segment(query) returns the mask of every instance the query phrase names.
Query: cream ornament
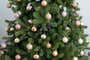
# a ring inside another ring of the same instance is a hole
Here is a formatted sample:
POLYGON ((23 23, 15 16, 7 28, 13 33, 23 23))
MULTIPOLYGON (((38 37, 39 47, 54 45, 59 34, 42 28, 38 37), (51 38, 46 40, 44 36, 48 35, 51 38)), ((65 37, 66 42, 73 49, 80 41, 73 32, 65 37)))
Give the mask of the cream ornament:
POLYGON ((81 51, 80 54, 82 56, 85 54, 84 51, 81 51))
POLYGON ((67 31, 70 31, 70 28, 68 27, 67 26, 65 30, 67 31))
POLYGON ((36 54, 32 57, 36 60, 40 59, 39 58, 39 55, 37 54, 36 54))
POLYGON ((79 44, 83 44, 83 39, 81 37, 78 41, 79 44))
POLYGON ((46 0, 42 0, 41 4, 43 7, 47 6, 47 1, 46 0))
POLYGON ((12 27, 11 26, 10 31, 13 31, 15 29, 12 27))
POLYGON ((56 50, 55 51, 54 50, 52 54, 55 58, 58 54, 58 51, 56 50))
POLYGON ((16 24, 15 26, 16 30, 20 30, 21 29, 21 25, 20 24, 16 24))
POLYGON ((17 37, 14 41, 15 43, 19 43, 20 41, 19 37, 18 39, 17 37))
POLYGON ((73 57, 73 60, 78 60, 78 57, 73 57))
POLYGON ((17 2, 21 2, 21 0, 16 0, 17 2))
POLYGON ((27 5, 26 10, 31 10, 32 8, 32 6, 28 6, 27 5))
POLYGON ((73 7, 77 7, 78 5, 78 3, 74 1, 73 1, 72 5, 73 7))
POLYGON ((21 57, 18 53, 15 57, 16 60, 21 60, 21 57))
POLYGON ((46 46, 47 48, 51 48, 51 44, 49 43, 47 43, 46 46))
POLYGON ((32 19, 28 20, 28 23, 32 24, 32 20, 30 20, 32 19))
POLYGON ((69 41, 67 37, 63 37, 62 41, 65 43, 69 43, 67 42, 69 41))
POLYGON ((10 6, 12 5, 8 2, 6 6, 8 8, 12 7, 10 6))
POLYGON ((34 25, 31 30, 34 32, 38 31, 37 30, 37 29, 34 25))
POLYGON ((62 14, 63 17, 66 17, 67 16, 67 12, 65 11, 63 11, 62 14))
POLYGON ((45 17, 47 20, 51 20, 52 19, 52 15, 49 13, 47 13, 45 17))
POLYGON ((33 49, 33 45, 30 43, 29 42, 26 46, 26 47, 28 50, 32 50, 33 49))
POLYGON ((4 53, 4 51, 0 50, 0 55, 1 57, 4 53))
POLYGON ((41 39, 46 39, 47 38, 46 34, 42 34, 41 37, 41 39))

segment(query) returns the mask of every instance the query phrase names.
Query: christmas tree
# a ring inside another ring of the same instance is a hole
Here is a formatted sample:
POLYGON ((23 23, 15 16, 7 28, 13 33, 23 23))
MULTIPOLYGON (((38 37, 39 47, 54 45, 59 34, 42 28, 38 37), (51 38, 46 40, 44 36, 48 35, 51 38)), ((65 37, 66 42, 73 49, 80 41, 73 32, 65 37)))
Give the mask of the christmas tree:
POLYGON ((14 21, 10 21, 6 20, 6 21, 8 24, 7 34, 8 34, 7 40, 7 44, 2 44, 2 45, 5 49, 5 56, 6 54, 9 58, 9 60, 88 60, 84 57, 86 56, 84 52, 84 51, 87 47, 88 43, 86 38, 87 36, 88 35, 84 33, 84 30, 87 26, 84 25, 81 19, 82 19, 82 16, 79 16, 78 11, 81 9, 78 7, 78 3, 74 0, 9 0, 7 7, 12 9, 14 13, 15 19, 14 21))

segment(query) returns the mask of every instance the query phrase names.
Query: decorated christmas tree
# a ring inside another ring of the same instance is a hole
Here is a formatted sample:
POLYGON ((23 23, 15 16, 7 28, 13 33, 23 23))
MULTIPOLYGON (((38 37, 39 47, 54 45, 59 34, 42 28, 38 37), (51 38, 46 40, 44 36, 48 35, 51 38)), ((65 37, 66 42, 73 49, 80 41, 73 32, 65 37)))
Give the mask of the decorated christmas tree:
POLYGON ((9 0, 7 7, 12 9, 14 13, 15 18, 16 19, 12 21, 6 20, 6 21, 8 24, 7 34, 8 34, 7 40, 7 44, 2 44, 3 48, 4 48, 5 54, 6 55, 9 57, 9 60, 88 60, 84 57, 86 56, 84 52, 84 51, 87 47, 88 43, 86 38, 87 36, 88 35, 84 33, 84 30, 87 26, 84 25, 81 19, 83 18, 78 14, 78 13, 80 9, 78 6, 78 3, 74 0, 9 0))

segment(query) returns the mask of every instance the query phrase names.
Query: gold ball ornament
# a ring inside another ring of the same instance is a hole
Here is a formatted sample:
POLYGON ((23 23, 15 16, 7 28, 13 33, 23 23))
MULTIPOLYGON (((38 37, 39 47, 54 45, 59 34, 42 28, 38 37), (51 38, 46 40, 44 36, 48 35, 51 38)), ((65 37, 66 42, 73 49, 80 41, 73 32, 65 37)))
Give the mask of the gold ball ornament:
POLYGON ((32 50, 33 49, 33 45, 30 43, 29 42, 26 46, 26 47, 28 50, 32 50))
POLYGON ((34 32, 38 31, 36 30, 38 29, 34 26, 30 29, 34 32))
POLYGON ((20 41, 19 37, 18 39, 17 37, 14 41, 15 43, 19 43, 20 41))
POLYGON ((47 6, 47 1, 46 0, 42 0, 41 4, 43 7, 47 6))
POLYGON ((38 54, 34 54, 36 55, 33 55, 33 59, 38 60, 39 59, 39 55, 38 54))
POLYGON ((47 20, 51 20, 52 19, 52 15, 49 13, 47 13, 45 17, 47 20))
POLYGON ((8 8, 12 7, 10 6, 12 5, 8 2, 6 6, 8 8))
POLYGON ((52 45, 48 42, 46 45, 47 48, 51 48, 52 45))
POLYGON ((58 51, 56 50, 55 51, 54 50, 52 54, 54 57, 58 56, 58 51))

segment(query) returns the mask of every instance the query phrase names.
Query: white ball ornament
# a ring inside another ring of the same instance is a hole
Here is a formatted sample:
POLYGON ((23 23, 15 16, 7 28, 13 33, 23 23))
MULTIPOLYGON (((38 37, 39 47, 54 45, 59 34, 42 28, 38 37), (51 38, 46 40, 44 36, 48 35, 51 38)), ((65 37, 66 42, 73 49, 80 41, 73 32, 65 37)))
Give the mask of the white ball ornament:
POLYGON ((20 30, 21 29, 21 25, 20 24, 16 24, 15 26, 16 30, 20 30))
POLYGON ((26 47, 28 50, 32 50, 33 49, 33 45, 30 43, 29 42, 26 46, 26 47))
POLYGON ((67 16, 67 12, 65 11, 63 11, 62 14, 63 17, 66 17, 67 16))
POLYGON ((47 20, 51 20, 52 19, 52 15, 49 13, 47 13, 45 17, 46 17, 47 20))
POLYGON ((14 41, 15 43, 19 43, 20 41, 19 37, 18 39, 17 37, 14 41))
POLYGON ((62 41, 65 43, 69 43, 67 42, 69 41, 67 37, 63 37, 62 41))
POLYGON ((81 26, 84 26, 84 24, 85 23, 81 22, 81 26))
POLYGON ((15 57, 16 60, 21 60, 21 57, 18 53, 15 57))
POLYGON ((36 54, 32 57, 36 60, 40 59, 39 58, 39 55, 37 54, 36 54))
POLYGON ((0 56, 4 54, 4 51, 1 50, 0 52, 0 56))
POLYGON ((55 58, 58 54, 58 51, 56 50, 55 51, 54 50, 52 54, 55 58))
POLYGON ((42 0, 41 4, 43 7, 47 6, 47 1, 46 0, 42 0))
POLYGON ((81 51, 80 54, 82 56, 85 54, 84 51, 81 51))
POLYGON ((41 37, 41 39, 46 39, 47 38, 46 34, 42 34, 41 37))
POLYGON ((73 57, 73 60, 78 60, 78 57, 73 57))
POLYGON ((81 37, 78 41, 79 44, 83 44, 83 39, 81 37))

